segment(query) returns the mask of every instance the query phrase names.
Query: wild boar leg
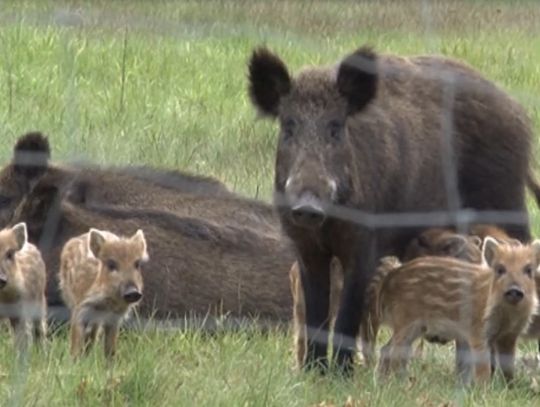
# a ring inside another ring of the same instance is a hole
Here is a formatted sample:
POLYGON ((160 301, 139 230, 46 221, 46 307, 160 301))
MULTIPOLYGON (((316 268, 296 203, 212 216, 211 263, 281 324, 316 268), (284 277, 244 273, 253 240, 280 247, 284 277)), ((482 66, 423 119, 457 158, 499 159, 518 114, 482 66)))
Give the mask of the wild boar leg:
POLYGON ((469 358, 471 357, 471 350, 468 342, 462 339, 456 339, 455 344, 455 350, 456 354, 455 357, 456 373, 462 382, 465 384, 470 382, 472 378, 472 373, 471 362, 469 358))
POLYGON ((491 374, 490 359, 490 354, 489 347, 485 340, 477 338, 473 338, 469 343, 472 355, 470 360, 473 362, 474 368, 474 374, 475 382, 479 384, 483 384, 489 382, 491 374))
POLYGON ((498 339, 495 344, 496 351, 499 365, 503 373, 503 375, 507 383, 511 383, 514 378, 515 350, 517 341, 517 336, 513 335, 509 335, 498 339))
POLYGON ((396 373, 401 374, 405 373, 412 354, 412 346, 414 341, 419 337, 419 333, 415 326, 410 325, 396 329, 392 338, 392 343, 388 357, 389 359, 389 370, 396 373))
POLYGON ((307 341, 307 347, 305 365, 307 368, 318 367, 324 369, 328 366, 327 351, 328 347, 329 327, 329 308, 330 286, 330 256, 317 256, 312 254, 311 256, 305 256, 301 264, 301 279, 304 292, 306 319, 307 341))
POLYGON ((346 261, 340 259, 346 272, 342 294, 341 303, 335 326, 334 333, 333 350, 338 366, 342 369, 344 373, 351 373, 353 366, 353 358, 356 352, 356 339, 359 329, 365 306, 365 298, 366 290, 371 278, 372 273, 375 269, 375 261, 376 255, 375 250, 369 250, 372 245, 362 245, 368 248, 361 257, 356 253, 346 261))

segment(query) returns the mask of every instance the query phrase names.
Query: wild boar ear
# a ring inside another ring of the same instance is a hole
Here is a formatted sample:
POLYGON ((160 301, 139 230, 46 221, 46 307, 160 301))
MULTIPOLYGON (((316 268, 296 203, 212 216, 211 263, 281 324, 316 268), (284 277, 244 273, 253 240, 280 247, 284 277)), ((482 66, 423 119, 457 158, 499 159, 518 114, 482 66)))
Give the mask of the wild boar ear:
POLYGON ((89 232, 88 245, 89 252, 96 258, 98 258, 101 251, 102 247, 106 240, 102 233, 99 230, 91 228, 89 232))
POLYGON ((520 247, 518 246, 522 246, 522 242, 520 240, 513 238, 507 238, 509 239, 505 239, 504 242, 510 245, 520 247))
POLYGON ((423 248, 430 248, 431 244, 429 239, 425 232, 417 236, 417 238, 415 239, 418 245, 419 246, 423 248))
POLYGON ((536 239, 531 243, 531 247, 535 256, 535 260, 537 265, 540 265, 540 239, 536 239))
POLYGON ((257 108, 262 115, 274 117, 278 116, 278 108, 282 97, 289 93, 291 86, 291 80, 286 66, 282 60, 263 46, 254 50, 250 59, 248 68, 249 72, 249 95, 252 102, 257 108))
POLYGON ((147 250, 147 245, 144 233, 140 228, 131 238, 131 241, 135 243, 138 247, 142 253, 141 261, 142 260, 146 262, 149 258, 147 250))
POLYGON ((28 239, 26 223, 22 222, 13 226, 11 229, 15 237, 16 242, 17 246, 17 250, 21 250, 25 245, 26 244, 28 239))
POLYGON ((14 147, 13 166, 15 173, 20 175, 27 181, 29 188, 44 174, 48 166, 48 162, 50 157, 50 147, 47 137, 40 132, 29 132, 19 138, 14 147))
POLYGON ((459 256, 459 254, 463 252, 468 242, 466 237, 458 234, 457 234, 450 237, 445 244, 443 248, 446 254, 455 257, 459 256))
POLYGON ((483 262, 487 265, 491 267, 493 263, 494 258, 496 251, 500 244, 493 238, 489 236, 488 236, 484 239, 482 249, 482 254, 483 262))
POLYGON ((377 55, 373 50, 367 47, 363 47, 344 58, 338 69, 337 76, 337 87, 342 96, 345 97, 348 103, 348 114, 355 114, 361 110, 376 96, 378 80, 377 65, 377 55))

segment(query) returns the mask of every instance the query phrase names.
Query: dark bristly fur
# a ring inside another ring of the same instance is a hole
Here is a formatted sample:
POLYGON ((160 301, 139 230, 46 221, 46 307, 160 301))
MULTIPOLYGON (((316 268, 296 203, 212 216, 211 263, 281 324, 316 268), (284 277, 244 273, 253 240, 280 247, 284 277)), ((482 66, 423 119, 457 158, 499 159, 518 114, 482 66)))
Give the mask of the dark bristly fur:
POLYGON ((341 64, 336 81, 337 87, 340 93, 348 100, 349 106, 349 113, 353 114, 359 111, 367 105, 375 96, 377 89, 377 57, 373 50, 364 46, 344 59, 341 64))
POLYGON ((278 105, 281 96, 288 93, 290 89, 290 81, 288 72, 286 66, 277 58, 263 47, 253 52, 256 58, 252 58, 249 68, 249 81, 250 85, 249 90, 251 100, 258 105, 261 114, 274 116, 278 114, 276 109, 278 105), (271 85, 266 82, 270 76, 273 81, 271 85))
MULTIPOLYGON (((287 283, 287 272, 292 262, 288 241, 282 234, 280 222, 271 205, 239 196, 227 190, 223 184, 212 178, 187 174, 172 170, 159 170, 142 167, 102 168, 95 166, 60 166, 45 162, 39 173, 15 171, 15 159, 0 171, 0 226, 11 224, 15 218, 21 219, 20 208, 33 206, 31 218, 26 219, 31 241, 39 246, 45 258, 50 256, 49 250, 57 243, 54 229, 56 212, 49 208, 56 208, 59 200, 66 200, 80 207, 113 206, 132 209, 123 213, 146 218, 152 210, 162 214, 169 211, 184 219, 193 219, 192 225, 216 224, 222 229, 235 230, 228 235, 264 236, 277 242, 283 240, 276 247, 276 257, 283 256, 283 284, 287 283), (285 249, 283 253, 277 251, 278 246, 285 249)), ((48 151, 47 139, 37 132, 20 137, 13 155, 17 156, 20 147, 34 146, 38 151, 48 151)), ((49 305, 62 305, 56 280, 49 275, 47 294, 49 305)), ((194 240, 201 232, 202 228, 191 228, 194 240)), ((211 235, 215 230, 209 229, 202 234, 211 235)), ((226 245, 224 239, 219 245, 226 245)), ((53 274, 54 268, 49 268, 53 274)))
MULTIPOLYGON (((420 232, 420 228, 369 230, 356 224, 339 219, 340 206, 372 213, 427 212, 448 209, 449 198, 445 184, 444 168, 446 119, 451 108, 454 155, 456 162, 460 207, 478 210, 504 210, 525 212, 525 186, 531 184, 530 167, 532 131, 529 118, 521 105, 466 64, 440 56, 403 57, 376 53, 364 48, 348 56, 336 66, 306 68, 294 76, 289 76, 284 62, 268 50, 259 48, 251 55, 249 93, 257 110, 279 120, 280 131, 275 170, 275 197, 284 229, 295 243, 304 288, 307 324, 309 328, 306 364, 327 366, 328 319, 330 284, 330 260, 336 256, 343 266, 345 278, 341 304, 335 326, 334 352, 339 366, 348 370, 355 350, 355 342, 364 307, 364 294, 377 260, 386 255, 402 256, 408 242, 420 232), (451 86, 452 104, 446 100, 451 86)), ((530 239, 528 224, 505 224, 503 218, 500 225, 511 237, 526 241, 530 239)))
MULTIPOLYGON (((209 312, 212 317, 225 314, 235 317, 259 317, 277 322, 289 321, 292 303, 288 286, 288 271, 294 259, 289 241, 281 236, 232 225, 222 225, 198 218, 176 215, 169 212, 146 208, 134 209, 115 206, 74 204, 54 194, 54 189, 49 186, 39 184, 16 211, 16 216, 28 220, 34 227, 28 231, 30 240, 40 240, 41 235, 49 238, 49 249, 43 254, 48 270, 58 270, 61 249, 67 240, 84 233, 90 228, 110 231, 119 235, 132 235, 138 228, 143 229, 148 244, 150 261, 144 266, 145 294, 139 308, 142 316, 169 317, 204 317, 209 312), (53 218, 56 224, 47 224, 53 218)), ((49 276, 49 293, 58 296, 58 282, 49 276)))

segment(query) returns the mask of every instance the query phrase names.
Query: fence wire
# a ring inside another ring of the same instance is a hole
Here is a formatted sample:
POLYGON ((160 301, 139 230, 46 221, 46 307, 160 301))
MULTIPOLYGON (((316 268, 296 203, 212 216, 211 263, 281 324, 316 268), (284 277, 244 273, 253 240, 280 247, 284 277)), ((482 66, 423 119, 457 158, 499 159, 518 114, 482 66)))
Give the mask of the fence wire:
MULTIPOLYGON (((457 82, 459 79, 449 71, 434 72, 435 77, 425 79, 439 79, 444 83, 442 99, 444 114, 440 119, 443 136, 441 140, 442 163, 448 210, 423 212, 373 213, 337 205, 330 205, 327 209, 329 217, 349 222, 370 230, 378 230, 402 228, 423 228, 453 226, 460 232, 465 232, 470 224, 492 224, 523 225, 528 223, 528 215, 521 211, 477 210, 462 208, 459 191, 454 137, 454 107, 456 86, 468 86, 457 82)), ((38 28, 46 26, 59 27, 82 27, 86 24, 92 23, 106 28, 121 29, 124 36, 130 31, 181 39, 207 37, 216 32, 247 36, 260 37, 260 33, 252 25, 232 24, 217 21, 206 24, 183 25, 150 17, 118 18, 114 15, 105 16, 89 8, 82 7, 77 10, 58 8, 52 12, 20 13, 5 13, 0 15, 1 24, 22 24, 38 28)), ((225 315, 217 317, 209 315, 190 315, 180 318, 146 318, 138 314, 127 324, 134 327, 174 332, 187 329, 202 329, 210 331, 237 329, 248 329, 252 319, 225 315)), ((58 194, 48 213, 38 245, 43 251, 52 251, 62 220, 60 211, 62 195, 58 194)), ((432 20, 432 1, 423 0, 419 3, 425 27, 425 42, 433 53, 438 53, 437 29, 432 20)), ((23 353, 20 359, 20 368, 12 384, 15 390, 12 395, 11 404, 18 405, 23 403, 22 388, 29 369, 27 354, 23 353)), ((51 305, 48 310, 51 319, 68 321, 70 313, 64 305, 51 305)), ((321 45, 318 41, 299 35, 293 39, 299 46, 316 52, 321 45)), ((517 99, 525 99, 532 108, 540 109, 540 97, 535 93, 513 93, 517 99)), ((284 40, 280 31, 278 27, 265 33, 268 44, 291 41, 290 36, 284 40)), ((77 103, 76 83, 71 79, 66 85, 67 101, 70 105, 77 103)), ((18 157, 21 165, 43 161, 43 156, 30 153, 18 157)), ((260 327, 273 329, 278 324, 272 320, 258 319, 255 323, 260 327)), ((275 194, 275 206, 288 205, 285 197, 275 194)), ((18 316, 17 311, 2 307, 3 316, 18 316)), ((68 125, 76 134, 78 123, 74 117, 68 125)), ((174 187, 174 178, 162 178, 167 187, 174 187)), ((74 156, 85 156, 74 142, 73 150, 74 156)), ((163 296, 175 295, 169 286, 163 288, 163 296)), ((462 312, 462 319, 470 318, 471 310, 467 307, 462 312)), ((145 220, 152 219, 148 212, 136 215, 145 220)), ((316 337, 320 327, 308 327, 316 337)), ((403 356, 408 358, 410 349, 404 348, 403 356)), ((345 338, 351 344, 356 344, 356 338, 345 338)), ((364 61, 358 61, 358 66, 363 69, 364 61)), ((472 354, 465 357, 475 359, 477 355, 472 354)), ((78 182, 76 176, 71 183, 78 182)), ((502 362, 507 362, 504 354, 502 362)), ((285 279, 287 270, 282 273, 285 279)), ((393 72, 384 72, 389 76, 393 72)), ((84 157, 90 161, 91 157, 84 157)))

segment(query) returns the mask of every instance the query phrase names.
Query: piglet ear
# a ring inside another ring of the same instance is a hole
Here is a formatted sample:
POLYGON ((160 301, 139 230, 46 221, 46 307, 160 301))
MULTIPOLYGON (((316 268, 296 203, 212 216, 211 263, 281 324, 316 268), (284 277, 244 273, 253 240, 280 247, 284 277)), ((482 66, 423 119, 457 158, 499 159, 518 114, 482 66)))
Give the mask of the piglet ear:
POLYGON ((282 60, 263 46, 253 51, 249 64, 249 94, 252 102, 263 115, 274 117, 278 116, 278 108, 282 97, 289 93, 291 86, 291 80, 286 66, 282 60))
POLYGON ((95 257, 98 258, 102 248, 106 240, 102 233, 99 230, 91 228, 89 232, 88 245, 89 252, 95 257))
POLYGON ((540 239, 535 239, 531 244, 531 248, 532 248, 537 266, 539 266, 540 264, 540 239))
POLYGON ((147 250, 147 245, 144 233, 140 228, 131 238, 131 241, 136 244, 141 253, 141 260, 146 261, 150 258, 149 257, 147 250))
POLYGON ((17 246, 17 250, 21 250, 27 242, 27 228, 26 223, 22 222, 21 222, 12 227, 11 230, 14 234, 17 246))
POLYGON ((445 242, 443 249, 444 253, 448 255, 454 257, 458 257, 465 250, 468 243, 467 237, 457 234, 450 236, 447 242, 445 242))
POLYGON ((487 236, 484 240, 482 248, 482 254, 483 262, 490 267, 493 265, 495 254, 500 244, 493 237, 487 236))
POLYGON ((342 96, 346 98, 348 105, 348 114, 354 114, 360 111, 371 101, 375 98, 377 90, 378 79, 377 64, 377 54, 368 47, 363 47, 344 58, 338 69, 337 78, 337 87, 342 96))

